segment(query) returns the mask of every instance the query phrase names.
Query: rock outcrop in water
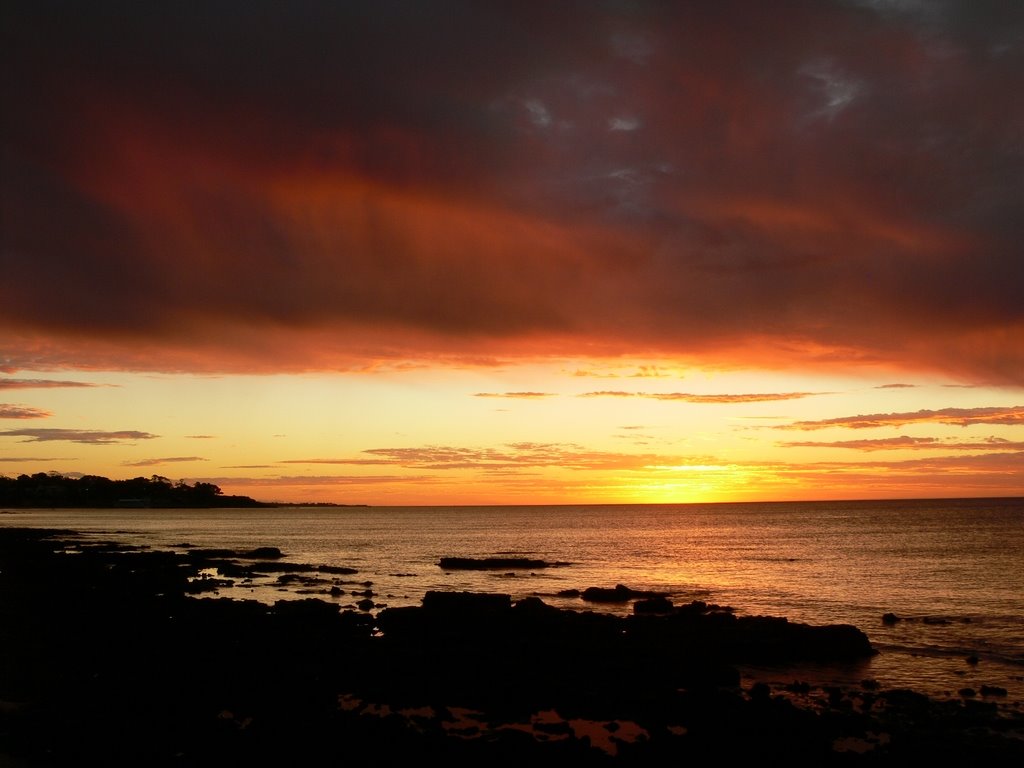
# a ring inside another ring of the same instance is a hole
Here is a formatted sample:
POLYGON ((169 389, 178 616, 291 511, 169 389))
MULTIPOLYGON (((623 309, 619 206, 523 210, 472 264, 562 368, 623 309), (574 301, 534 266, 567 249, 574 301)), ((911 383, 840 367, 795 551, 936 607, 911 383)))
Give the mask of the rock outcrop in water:
POLYGON ((211 562, 187 553, 82 545, 71 532, 0 529, 0 762, 53 766, 340 764, 361 766, 440 761, 448 765, 660 765, 754 760, 794 765, 859 765, 1020 759, 1024 754, 1021 720, 1001 718, 988 700, 935 702, 912 692, 878 690, 877 684, 851 690, 740 688, 739 661, 857 660, 873 653, 867 637, 853 626, 813 627, 768 617, 738 617, 715 606, 693 603, 625 617, 557 609, 534 597, 514 602, 507 595, 427 592, 420 607, 384 609, 376 617, 316 599, 280 601, 274 604, 187 596, 190 581, 211 562))
POLYGON ((564 563, 550 563, 541 559, 536 559, 521 557, 490 557, 480 558, 458 557, 441 557, 438 563, 439 567, 445 570, 533 570, 568 565, 564 563))

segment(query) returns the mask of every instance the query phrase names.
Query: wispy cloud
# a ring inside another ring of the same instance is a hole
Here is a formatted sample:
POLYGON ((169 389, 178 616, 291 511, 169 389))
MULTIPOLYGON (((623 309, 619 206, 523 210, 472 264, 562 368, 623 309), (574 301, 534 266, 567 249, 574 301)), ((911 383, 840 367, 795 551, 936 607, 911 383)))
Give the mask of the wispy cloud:
POLYGON ((812 421, 799 421, 786 425, 778 425, 777 429, 813 430, 835 427, 841 427, 854 429, 884 427, 899 427, 911 424, 939 424, 961 426, 979 424, 1024 425, 1024 406, 1007 407, 949 408, 937 410, 921 410, 914 412, 881 414, 859 415, 812 421))
POLYGON ((0 378, 0 390, 11 389, 48 388, 86 388, 104 386, 92 383, 76 381, 37 379, 0 378))
POLYGON ((484 392, 476 393, 472 396, 483 398, 499 398, 522 399, 541 399, 557 396, 552 393, 525 391, 521 392, 490 393, 484 392))
POLYGON ((74 461, 78 460, 74 457, 38 458, 40 457, 0 457, 0 462, 9 463, 31 463, 42 462, 65 461, 74 461))
POLYGON ((315 465, 319 464, 338 465, 370 465, 391 463, 383 459, 371 459, 347 457, 327 458, 321 457, 317 458, 289 459, 276 462, 279 464, 310 464, 315 465))
POLYGON ((877 386, 876 389, 886 389, 909 388, 914 388, 918 385, 903 383, 891 383, 877 386))
POLYGON ((153 458, 127 462, 123 462, 123 466, 136 467, 149 467, 172 463, 179 463, 190 462, 207 461, 208 459, 201 457, 167 457, 165 458, 153 458))
POLYGON ((875 496, 892 492, 896 497, 914 494, 931 495, 948 492, 950 475, 955 475, 967 493, 1024 495, 1024 451, 928 457, 894 461, 820 462, 809 464, 774 464, 761 468, 762 484, 779 482, 785 487, 795 483, 807 486, 819 485, 824 481, 835 491, 847 488, 851 498, 860 497, 866 490, 875 496))
POLYGON ((656 454, 589 450, 576 444, 568 443, 515 442, 492 448, 443 446, 428 446, 409 448, 378 448, 365 451, 390 463, 408 468, 439 470, 553 468, 576 470, 639 470, 650 466, 679 463, 691 460, 675 456, 656 454))
POLYGON ((778 445, 785 447, 836 448, 870 452, 884 450, 939 450, 962 451, 998 451, 1007 452, 1024 450, 1024 442, 1014 441, 993 437, 982 440, 966 442, 947 439, 924 437, 899 436, 891 438, 838 441, 804 441, 782 442, 778 445))
POLYGON ((197 434, 195 435, 186 435, 185 437, 189 439, 216 439, 216 436, 213 435, 197 434))
POLYGON ((571 375, 578 378, 620 378, 619 374, 612 372, 601 372, 592 370, 580 369, 576 369, 571 375))
POLYGON ((646 365, 644 366, 640 366, 637 371, 629 375, 630 378, 667 378, 672 375, 655 365, 646 365))
POLYGON ((298 476, 254 477, 234 477, 230 476, 189 478, 193 481, 209 482, 219 485, 263 486, 267 487, 284 486, 329 486, 403 484, 414 483, 429 483, 434 481, 433 476, 417 475, 302 475, 298 476))
POLYGON ((53 415, 51 412, 32 407, 0 403, 0 419, 25 419, 46 418, 53 415))
POLYGON ((515 442, 496 447, 466 447, 435 445, 415 447, 369 449, 362 452, 374 457, 369 459, 361 457, 316 458, 283 461, 282 464, 391 465, 411 469, 448 470, 518 470, 556 467, 577 470, 637 470, 650 466, 684 462, 683 458, 676 456, 590 450, 575 444, 565 443, 515 442))
POLYGON ((577 396, 583 398, 613 397, 620 398, 644 398, 665 401, 678 401, 701 404, 722 404, 766 402, 795 400, 818 395, 829 394, 824 392, 801 392, 746 394, 713 394, 675 393, 652 393, 604 390, 584 393, 577 396))
POLYGON ((707 395, 683 393, 652 394, 644 396, 659 400, 678 400, 693 403, 721 404, 784 401, 795 400, 828 393, 818 392, 791 392, 789 393, 733 394, 713 394, 707 395))
POLYGON ((147 432, 126 430, 118 431, 78 430, 54 428, 50 429, 21 429, 0 431, 0 437, 20 437, 25 438, 20 442, 39 442, 66 441, 78 443, 103 445, 121 442, 153 439, 159 436, 147 432))

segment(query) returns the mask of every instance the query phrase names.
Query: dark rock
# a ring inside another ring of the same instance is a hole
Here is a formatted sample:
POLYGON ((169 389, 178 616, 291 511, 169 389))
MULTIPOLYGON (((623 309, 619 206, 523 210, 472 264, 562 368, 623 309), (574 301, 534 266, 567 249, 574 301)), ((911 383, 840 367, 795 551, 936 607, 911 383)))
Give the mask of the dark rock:
POLYGON ((512 607, 511 596, 507 594, 460 592, 428 591, 423 598, 422 605, 423 609, 430 612, 449 613, 477 613, 483 611, 506 611, 512 607))
POLYGON ((655 598, 664 597, 664 593, 634 590, 621 584, 618 584, 613 588, 590 587, 584 590, 581 596, 583 600, 591 602, 613 603, 624 602, 637 598, 655 598))
POLYGON ((527 597, 516 602, 513 607, 518 616, 526 614, 537 616, 538 615, 558 615, 559 609, 545 603, 538 597, 527 597))
POLYGON ((882 615, 882 623, 888 626, 894 625, 900 622, 902 619, 894 613, 889 612, 882 615))
POLYGON ((344 575, 350 575, 358 573, 357 569, 349 567, 340 566, 318 565, 315 570, 325 573, 344 575))
POLYGON ((974 688, 968 687, 963 688, 959 689, 958 693, 961 697, 968 698, 972 698, 976 696, 977 692, 974 688))
MULTIPOLYGON (((797 675, 800 662, 859 660, 871 654, 865 635, 852 627, 815 627, 772 617, 743 617, 698 601, 663 614, 636 612, 629 616, 553 608, 534 596, 512 604, 509 595, 430 592, 421 607, 395 608, 369 603, 347 611, 325 600, 287 600, 273 604, 186 596, 189 580, 208 565, 178 552, 64 552, 54 533, 0 530, 0 701, 30 703, 0 710, 0 751, 18 765, 203 766, 226 765, 396 765, 439 762, 449 766, 611 766, 733 764, 856 766, 936 764, 1020 763, 1024 750, 1015 723, 1001 724, 996 700, 937 701, 912 691, 825 691, 837 706, 824 712, 817 698, 773 696, 766 685, 741 688, 737 664, 755 660, 782 662, 797 675), (575 735, 569 721, 586 720, 614 738, 615 759, 575 735), (834 750, 837 738, 868 733, 891 735, 863 756, 834 750), (538 712, 558 713, 560 722, 532 722, 538 712), (632 741, 628 724, 635 724, 649 735, 632 741), (437 717, 414 714, 430 704, 437 717), (456 708, 480 714, 455 717, 456 708)), ((998 696, 998 687, 982 687, 982 696, 998 696)))
POLYGON ((187 553, 188 557, 194 559, 231 559, 241 556, 235 550, 220 548, 192 548, 187 553))
POLYGON ((982 685, 980 688, 980 692, 982 696, 1004 697, 1008 695, 1007 689, 999 686, 982 685))
POLYGON ((979 661, 979 657, 973 654, 966 657, 965 660, 969 665, 974 666, 978 665, 979 661))
POLYGON ((507 557, 470 558, 458 557, 442 557, 439 562, 439 567, 446 570, 476 570, 541 569, 551 567, 546 561, 538 559, 507 557))
POLYGON ((274 603, 272 614, 293 620, 304 621, 320 621, 337 617, 339 609, 338 605, 314 598, 292 600, 279 600, 274 603))
POLYGON ((241 557, 252 559, 277 559, 284 556, 282 552, 278 547, 268 546, 256 548, 242 554, 241 557))
POLYGON ((672 602, 666 597, 661 596, 638 600, 634 603, 633 608, 634 613, 660 614, 671 612, 674 607, 672 602))
POLYGON ((758 682, 753 684, 748 691, 748 695, 752 701, 767 701, 770 697, 771 689, 765 682, 758 682))
POLYGON ((367 598, 359 601, 355 604, 360 610, 365 611, 370 611, 375 607, 374 600, 367 598))

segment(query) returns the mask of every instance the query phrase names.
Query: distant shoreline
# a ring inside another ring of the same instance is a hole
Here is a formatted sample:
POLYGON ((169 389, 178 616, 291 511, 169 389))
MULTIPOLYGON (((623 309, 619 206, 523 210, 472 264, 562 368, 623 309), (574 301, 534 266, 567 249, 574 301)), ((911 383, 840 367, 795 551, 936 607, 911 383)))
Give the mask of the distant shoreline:
POLYGON ((312 507, 361 507, 369 505, 320 502, 289 503, 259 501, 243 495, 224 495, 219 487, 211 483, 176 481, 157 475, 120 480, 94 475, 72 477, 56 473, 40 473, 30 475, 22 474, 15 478, 0 476, 0 507, 23 509, 195 509, 312 507))

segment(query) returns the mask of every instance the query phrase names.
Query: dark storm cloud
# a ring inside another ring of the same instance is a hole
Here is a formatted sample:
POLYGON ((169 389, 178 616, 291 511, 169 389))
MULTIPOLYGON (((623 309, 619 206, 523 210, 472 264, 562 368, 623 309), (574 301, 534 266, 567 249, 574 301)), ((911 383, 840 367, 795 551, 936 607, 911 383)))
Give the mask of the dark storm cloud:
POLYGON ((715 3, 235 2, 162 5, 143 3, 8 3, 2 25, 2 252, 0 369, 85 365, 176 370, 316 368, 409 355, 444 359, 502 348, 510 353, 730 355, 751 363, 895 362, 985 380, 1024 383, 1024 262, 1018 252, 1024 237, 1024 103, 1012 95, 1024 91, 1024 5, 1013 3, 734 2, 715 3))

